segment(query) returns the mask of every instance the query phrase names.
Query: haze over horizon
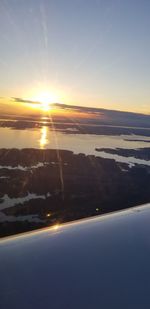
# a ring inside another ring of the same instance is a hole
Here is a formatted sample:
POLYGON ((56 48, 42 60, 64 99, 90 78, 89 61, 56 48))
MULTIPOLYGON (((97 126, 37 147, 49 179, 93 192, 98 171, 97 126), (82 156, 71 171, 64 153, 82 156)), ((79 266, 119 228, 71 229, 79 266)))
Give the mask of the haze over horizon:
POLYGON ((76 111, 85 115, 87 117, 89 113, 93 114, 94 113, 99 113, 102 111, 110 113, 122 114, 126 117, 125 115, 135 115, 139 115, 143 116, 150 117, 150 113, 139 112, 126 110, 121 110, 113 108, 109 108, 101 106, 96 107, 91 105, 87 106, 82 104, 81 105, 69 104, 57 102, 48 103, 48 109, 44 110, 43 109, 42 102, 38 101, 34 101, 26 99, 20 98, 4 98, 0 97, 0 111, 1 117, 2 119, 4 115, 10 115, 8 116, 14 115, 18 116, 25 115, 39 115, 40 117, 45 114, 57 114, 61 111, 65 111, 66 113, 66 110, 70 112, 70 114, 76 111))
POLYGON ((14 112, 25 111, 19 101, 12 102, 11 97, 38 102, 44 102, 45 110, 47 102, 58 102, 75 106, 91 107, 150 114, 150 106, 149 102, 150 96, 149 86, 150 82, 150 38, 149 34, 150 22, 149 16, 150 4, 147 0, 142 1, 96 0, 78 0, 74 2, 67 0, 40 0, 34 1, 12 0, 0 1, 0 38, 1 42, 0 61, 0 112, 8 109, 14 112))

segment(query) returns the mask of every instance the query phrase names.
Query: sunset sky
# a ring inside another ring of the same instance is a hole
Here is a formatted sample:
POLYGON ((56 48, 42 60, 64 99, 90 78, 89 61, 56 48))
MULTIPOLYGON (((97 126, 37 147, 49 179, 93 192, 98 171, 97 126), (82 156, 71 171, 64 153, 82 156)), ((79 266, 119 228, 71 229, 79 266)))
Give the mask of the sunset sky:
POLYGON ((19 108, 19 102, 9 98, 21 98, 36 101, 57 102, 75 105, 139 112, 150 114, 150 1, 146 0, 61 0, 0 0, 0 7, 0 107, 0 111, 7 109, 19 108))

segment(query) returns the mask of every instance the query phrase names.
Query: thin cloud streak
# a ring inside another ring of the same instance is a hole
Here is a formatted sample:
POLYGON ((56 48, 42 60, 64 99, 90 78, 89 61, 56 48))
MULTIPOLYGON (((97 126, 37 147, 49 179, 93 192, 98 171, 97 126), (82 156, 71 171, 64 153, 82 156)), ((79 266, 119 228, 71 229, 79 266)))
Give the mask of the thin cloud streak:
POLYGON ((41 102, 37 101, 28 100, 21 98, 15 97, 11 97, 11 98, 13 101, 14 102, 26 104, 37 104, 35 105, 39 104, 40 106, 41 102))

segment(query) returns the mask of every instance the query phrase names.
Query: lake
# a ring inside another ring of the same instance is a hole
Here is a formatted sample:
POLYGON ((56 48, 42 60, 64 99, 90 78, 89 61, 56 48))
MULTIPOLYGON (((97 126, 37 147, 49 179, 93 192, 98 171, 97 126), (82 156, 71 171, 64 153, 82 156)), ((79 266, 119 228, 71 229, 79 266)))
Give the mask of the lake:
POLYGON ((150 138, 138 135, 111 135, 79 134, 74 131, 73 130, 71 134, 67 132, 67 130, 63 133, 59 131, 53 131, 44 125, 42 128, 36 129, 28 129, 22 130, 7 128, 0 128, 0 148, 22 148, 59 149, 72 150, 75 154, 82 153, 92 155, 100 156, 106 158, 114 159, 119 162, 127 163, 131 166, 136 163, 150 165, 150 161, 138 159, 133 157, 128 158, 123 156, 115 155, 103 152, 97 152, 94 148, 113 148, 134 149, 150 147, 150 138))

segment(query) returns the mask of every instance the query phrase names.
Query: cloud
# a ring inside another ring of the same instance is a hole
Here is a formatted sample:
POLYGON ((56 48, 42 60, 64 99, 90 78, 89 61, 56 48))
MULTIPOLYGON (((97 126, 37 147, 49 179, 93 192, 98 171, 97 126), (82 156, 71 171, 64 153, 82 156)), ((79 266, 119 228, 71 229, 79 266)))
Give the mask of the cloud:
MULTIPOLYGON (((51 104, 57 108, 64 110, 69 110, 77 112, 91 114, 91 113, 94 114, 102 114, 102 111, 100 109, 96 108, 87 107, 71 105, 67 104, 59 103, 53 103, 51 104)), ((40 106, 41 102, 37 101, 34 101, 21 98, 17 97, 11 97, 11 100, 12 98, 14 102, 26 104, 39 104, 40 106)))
POLYGON ((102 115, 103 113, 103 109, 97 108, 88 107, 78 106, 65 104, 59 103, 54 103, 54 106, 58 107, 59 109, 70 110, 71 110, 83 113, 91 114, 95 114, 102 115))
POLYGON ((26 104, 40 104, 38 105, 42 104, 38 101, 34 101, 21 98, 15 97, 11 97, 11 100, 12 98, 14 102, 16 102, 26 104))

